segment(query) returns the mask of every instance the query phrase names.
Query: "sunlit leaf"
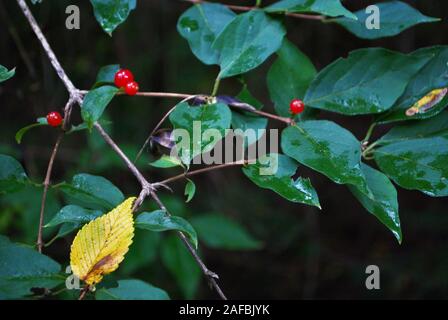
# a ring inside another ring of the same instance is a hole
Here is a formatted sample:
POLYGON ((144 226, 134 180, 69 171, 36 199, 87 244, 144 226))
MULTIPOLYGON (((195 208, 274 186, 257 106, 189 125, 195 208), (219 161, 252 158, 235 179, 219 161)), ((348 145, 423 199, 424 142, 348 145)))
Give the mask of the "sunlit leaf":
POLYGON ((133 204, 136 198, 131 197, 118 206, 110 212, 92 221, 86 225, 79 231, 74 240, 71 247, 70 260, 71 267, 74 274, 89 285, 94 285, 100 282, 104 275, 108 274, 116 270, 127 252, 134 236, 134 224, 132 212, 133 204))

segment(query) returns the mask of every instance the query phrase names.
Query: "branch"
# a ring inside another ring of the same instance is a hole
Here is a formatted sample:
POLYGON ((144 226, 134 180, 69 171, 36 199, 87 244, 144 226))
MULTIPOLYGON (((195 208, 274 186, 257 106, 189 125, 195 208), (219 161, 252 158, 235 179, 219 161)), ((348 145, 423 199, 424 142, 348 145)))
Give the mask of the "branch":
MULTIPOLYGON (((208 279, 211 286, 215 289, 222 300, 227 300, 227 298, 221 289, 216 280, 220 277, 215 273, 209 270, 190 243, 184 233, 178 231, 178 234, 185 245, 194 258, 201 269, 203 273, 208 279)), ((171 214, 164 205, 159 198, 155 192, 152 192, 151 195, 152 197, 163 211, 169 216, 171 216, 171 214)))
POLYGON ((234 162, 221 164, 221 165, 212 166, 192 171, 183 173, 164 180, 156 184, 164 185, 178 180, 196 175, 207 172, 225 168, 230 167, 246 165, 249 162, 245 160, 242 160, 234 162))
POLYGON ((102 127, 97 121, 94 125, 95 127, 99 132, 103 138, 120 157, 126 164, 128 168, 133 174, 137 179, 141 185, 143 189, 148 188, 152 188, 151 184, 150 184, 136 167, 129 159, 124 153, 112 139, 105 131, 102 127))
POLYGON ((43 229, 44 217, 45 207, 51 176, 55 158, 59 148, 61 142, 65 132, 61 132, 58 137, 53 148, 47 168, 45 179, 43 183, 44 188, 43 191, 41 202, 40 214, 39 221, 37 241, 36 243, 39 252, 42 253, 43 241, 42 237, 43 229))
MULTIPOLYGON (((145 141, 143 145, 139 151, 134 161, 134 163, 136 163, 140 157, 147 145, 150 141, 152 137, 175 109, 177 105, 177 104, 171 108, 162 118, 151 132, 145 141)), ((182 102, 186 101, 192 97, 195 97, 191 95, 185 95, 185 99, 180 102, 182 102)), ((171 92, 170 95, 172 95, 171 92)))
MULTIPOLYGON (((178 98, 182 99, 191 97, 191 95, 189 94, 177 93, 157 92, 138 92, 137 91, 136 96, 149 97, 172 98, 178 98)), ((83 95, 87 94, 90 91, 86 90, 80 90, 79 93, 83 95)), ((125 93, 121 91, 116 94, 118 95, 125 95, 125 93)))
MULTIPOLYGON (((286 12, 285 11, 284 15, 290 17, 303 19, 316 20, 324 20, 326 16, 318 15, 314 15, 302 14, 286 12)), ((254 7, 248 6, 228 5, 224 5, 231 9, 235 11, 242 11, 244 12, 253 10, 257 9, 261 9, 259 7, 255 6, 254 7)), ((181 1, 189 2, 195 4, 205 3, 208 1, 198 0, 183 0, 181 1)))
POLYGON ((150 141, 152 137, 160 127, 174 110, 175 110, 176 106, 175 104, 166 114, 165 114, 152 131, 147 138, 136 156, 134 163, 136 163, 144 151, 144 150, 150 141))
MULTIPOLYGON (((155 186, 157 184, 151 184, 141 173, 123 152, 113 140, 104 130, 100 124, 97 121, 94 126, 97 129, 104 139, 127 165, 130 170, 141 184, 142 189, 133 209, 136 210, 141 204, 147 196, 151 196, 156 203, 157 203, 161 210, 165 211, 169 217, 170 213, 166 208, 159 198, 156 193, 155 186)), ((196 251, 191 245, 186 237, 181 231, 177 233, 190 253, 196 261, 205 276, 207 277, 210 284, 217 292, 222 299, 227 300, 227 299, 216 281, 219 277, 214 272, 210 271, 199 256, 196 251)))
POLYGON ((38 231, 37 242, 36 242, 38 250, 41 254, 44 243, 42 238, 44 218, 45 208, 48 190, 50 185, 51 176, 56 156, 68 125, 72 107, 75 102, 71 97, 64 108, 64 118, 63 122, 62 129, 58 136, 52 151, 47 167, 46 175, 43 184, 44 187, 41 202, 38 231))

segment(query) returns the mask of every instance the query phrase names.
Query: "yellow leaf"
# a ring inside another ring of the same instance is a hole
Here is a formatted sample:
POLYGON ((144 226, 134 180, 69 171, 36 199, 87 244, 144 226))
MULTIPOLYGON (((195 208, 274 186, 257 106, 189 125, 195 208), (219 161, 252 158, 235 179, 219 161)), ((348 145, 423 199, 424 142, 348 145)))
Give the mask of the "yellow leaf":
POLYGON ((127 252, 134 236, 134 222, 132 212, 132 207, 136 197, 130 197, 110 212, 92 221, 84 226, 77 234, 71 246, 70 261, 72 270, 75 275, 89 285, 93 285, 100 282, 105 275, 115 271, 127 252))

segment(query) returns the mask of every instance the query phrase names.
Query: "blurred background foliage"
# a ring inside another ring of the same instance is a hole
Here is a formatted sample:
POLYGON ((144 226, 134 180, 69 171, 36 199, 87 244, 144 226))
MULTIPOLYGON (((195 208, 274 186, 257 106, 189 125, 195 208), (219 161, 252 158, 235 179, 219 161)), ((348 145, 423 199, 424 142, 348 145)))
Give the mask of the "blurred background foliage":
MULTIPOLYGON (((446 253, 448 222, 446 198, 429 198, 418 192, 399 189, 400 213, 404 239, 401 247, 386 229, 356 201, 346 187, 334 184, 323 176, 301 166, 302 175, 310 177, 319 195, 323 210, 288 202, 271 191, 258 188, 244 177, 239 168, 231 168, 195 177, 197 196, 187 205, 183 196, 184 181, 174 184, 175 195, 164 191, 163 199, 174 214, 188 218, 198 231, 201 252, 210 268, 220 275, 223 290, 232 298, 292 299, 307 298, 443 298, 448 294, 448 257, 446 253), (365 290, 365 268, 373 263, 381 268, 381 290, 365 290)), ((87 89, 92 85, 100 66, 116 63, 133 70, 142 90, 190 93, 209 93, 218 70, 216 66, 203 66, 191 53, 187 43, 176 31, 177 18, 190 4, 175 0, 140 0, 137 8, 111 38, 101 30, 94 18, 89 1, 46 0, 40 5, 32 6, 33 12, 70 77, 79 88, 87 89), (81 8, 81 30, 65 29, 65 7, 74 3, 81 8)), ((8 154, 20 160, 34 181, 41 182, 57 132, 48 127, 36 128, 18 146, 14 140, 14 132, 51 110, 62 110, 67 94, 27 24, 15 1, 0 1, 0 62, 8 68, 17 67, 16 76, 0 86, 1 125, 0 130, 0 153, 8 154)), ((337 25, 297 19, 285 18, 289 37, 320 69, 354 49, 376 45, 407 53, 421 47, 446 43, 448 31, 448 2, 439 0, 407 1, 426 15, 444 18, 440 23, 417 26, 396 37, 373 41, 360 40, 337 25)), ((164 289, 174 298, 216 298, 185 249, 171 233, 158 234, 137 230, 136 239, 122 266, 106 279, 139 278, 164 289)), ((86 131, 68 136, 57 157, 52 183, 69 181, 75 173, 82 172, 105 176, 129 196, 139 192, 138 184, 119 159, 95 132, 89 135, 86 131)), ((109 131, 130 157, 134 156, 150 131, 176 100, 117 97, 108 109, 109 131)), ((0 233, 16 241, 33 244, 36 238, 41 192, 39 187, 30 187, 18 193, 0 197, 0 233)), ((244 77, 252 93, 269 110, 273 111, 264 79, 272 59, 244 77)), ((323 113, 322 118, 329 118, 348 128, 360 139, 365 135, 370 118, 323 113)), ((69 258, 69 247, 73 238, 72 233, 45 248, 45 253, 67 266, 69 258)), ((153 182, 178 173, 178 169, 156 169, 147 165, 150 155, 146 154, 138 165, 153 182)), ((46 222, 67 202, 61 193, 50 190, 46 213, 46 222)), ((242 88, 238 78, 223 81, 220 92, 235 96, 242 88)), ((350 10, 359 10, 373 1, 347 0, 343 2, 350 10)), ((226 0, 231 4, 252 5, 255 1, 226 0)), ((375 139, 386 132, 389 126, 381 126, 375 132, 375 139)), ((46 229, 45 240, 50 240, 57 232, 46 229)), ((74 123, 80 123, 79 111, 75 111, 74 123)), ((156 208, 148 202, 145 209, 156 208)))

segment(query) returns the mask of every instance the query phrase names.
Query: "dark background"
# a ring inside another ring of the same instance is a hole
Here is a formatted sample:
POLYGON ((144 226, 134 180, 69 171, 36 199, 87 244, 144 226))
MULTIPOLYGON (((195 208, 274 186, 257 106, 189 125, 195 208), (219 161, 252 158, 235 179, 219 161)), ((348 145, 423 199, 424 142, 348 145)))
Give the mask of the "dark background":
MULTIPOLYGON (((191 216, 207 212, 218 212, 231 217, 246 227, 253 236, 263 242, 263 249, 255 251, 231 251, 202 248, 206 263, 221 276, 222 289, 232 298, 286 299, 381 298, 395 299, 445 298, 448 292, 447 284, 448 258, 446 253, 448 222, 446 199, 426 197, 421 192, 398 189, 404 244, 399 245, 388 230, 357 202, 346 187, 334 184, 321 175, 302 168, 301 175, 309 176, 318 192, 323 210, 287 202, 271 191, 260 189, 244 177, 238 168, 215 172, 195 178, 199 193, 189 205, 183 204, 183 183, 174 184, 175 194, 164 193, 164 199, 174 214, 191 216), (368 291, 365 287, 365 267, 373 263, 381 268, 381 290, 368 291)), ((119 63, 134 71, 142 90, 199 93, 209 93, 219 68, 201 64, 190 51, 187 43, 176 31, 177 19, 190 5, 176 0, 140 0, 137 8, 111 38, 102 31, 94 18, 89 1, 44 0, 42 5, 32 6, 33 12, 65 69, 78 88, 88 89, 94 82, 98 69, 105 64, 119 63), (70 31, 65 28, 65 7, 70 4, 80 5, 81 13, 81 29, 70 31)), ((27 135, 21 146, 14 142, 14 132, 51 110, 62 110, 67 94, 14 0, 2 0, 0 4, 0 63, 9 68, 17 66, 16 76, 0 86, 0 153, 10 154, 20 160, 33 180, 42 181, 49 155, 57 133, 50 128, 40 128, 27 135)), ((360 40, 337 25, 287 18, 288 38, 309 56, 318 69, 357 48, 379 46, 408 53, 418 48, 447 43, 448 25, 448 2, 440 0, 408 1, 426 15, 443 18, 442 22, 417 26, 396 37, 374 41, 360 40)), ((53 182, 68 180, 78 171, 102 175, 114 182, 127 196, 138 193, 138 184, 117 158, 96 135, 82 132, 65 139, 56 161, 53 182)), ((108 117, 114 124, 108 127, 114 138, 132 158, 159 119, 177 101, 164 99, 118 97, 108 109, 108 117)), ((13 240, 33 244, 36 234, 41 190, 35 189, 0 198, 0 234, 8 234, 13 240)), ((150 282, 167 290, 174 299, 183 297, 175 281, 162 265, 154 246, 148 243, 148 254, 140 264, 128 270, 130 275, 150 282)), ((273 111, 264 79, 273 58, 246 76, 251 92, 265 104, 267 110, 273 111)), ((370 117, 344 117, 324 112, 320 117, 331 119, 348 128, 360 139, 364 137, 370 117)), ((46 249, 46 253, 66 265, 72 236, 67 236, 46 249)), ((164 171, 148 167, 143 160, 139 166, 151 180, 155 181, 178 173, 176 169, 164 171)), ((51 216, 65 202, 59 193, 51 191, 47 215, 51 216)), ((236 79, 223 81, 220 93, 237 94, 242 86, 236 79)), ((195 298, 216 298, 205 282, 201 281, 195 298)), ((350 10, 359 10, 374 1, 347 0, 343 2, 350 10)), ((254 1, 227 0, 226 3, 252 5, 254 1)), ((375 131, 375 139, 390 128, 384 125, 375 131)), ((74 121, 79 123, 79 113, 77 109, 74 121)))

